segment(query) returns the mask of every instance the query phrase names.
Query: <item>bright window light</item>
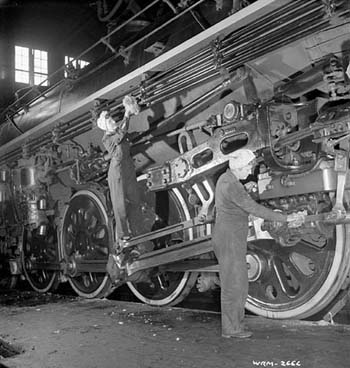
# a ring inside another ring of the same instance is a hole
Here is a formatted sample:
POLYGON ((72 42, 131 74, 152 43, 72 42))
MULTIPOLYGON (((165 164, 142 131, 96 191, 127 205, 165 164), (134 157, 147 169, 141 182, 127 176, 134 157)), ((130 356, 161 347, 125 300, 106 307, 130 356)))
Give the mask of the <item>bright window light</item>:
MULTIPOLYGON (((71 63, 76 70, 80 70, 89 65, 89 62, 88 62, 84 60, 75 60, 75 57, 65 56, 65 65, 68 65, 66 64, 71 63)), ((65 79, 67 76, 67 71, 65 71, 64 73, 65 79)))
POLYGON ((48 53, 45 51, 37 50, 33 50, 34 58, 34 84, 37 85, 41 83, 42 83, 43 86, 47 86, 48 84, 46 80, 48 75, 48 53), (43 83, 41 82, 46 81, 43 83))
POLYGON ((38 74, 35 73, 34 76, 34 85, 38 85, 41 84, 42 86, 46 86, 48 85, 47 83, 47 79, 46 81, 47 76, 46 75, 38 74), (43 82, 45 83, 42 83, 43 82))
POLYGON ((28 84, 29 82, 29 49, 25 47, 15 46, 15 81, 20 83, 24 83, 28 84))
POLYGON ((47 79, 48 75, 48 53, 45 51, 27 48, 28 47, 15 46, 15 82, 22 83, 32 85, 39 85, 41 82, 46 81, 42 85, 47 87, 48 83, 47 79))
POLYGON ((15 73, 15 81, 19 83, 29 84, 29 72, 22 71, 18 70, 16 70, 15 73))

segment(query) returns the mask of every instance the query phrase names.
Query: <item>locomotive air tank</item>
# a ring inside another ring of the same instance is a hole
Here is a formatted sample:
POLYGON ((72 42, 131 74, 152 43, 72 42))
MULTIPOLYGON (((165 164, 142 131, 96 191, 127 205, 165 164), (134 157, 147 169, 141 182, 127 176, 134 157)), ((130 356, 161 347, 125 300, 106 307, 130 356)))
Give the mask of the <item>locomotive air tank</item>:
MULTIPOLYGON (((200 1, 167 2, 162 19, 146 26, 139 34, 127 29, 134 18, 119 25, 89 49, 105 47, 111 52, 82 70, 68 70, 65 79, 49 78, 50 86, 31 89, 3 112, 0 133, 1 278, 12 286, 19 275, 23 275, 35 290, 45 293, 67 280, 78 294, 87 298, 104 297, 124 282, 142 302, 154 305, 175 305, 185 298, 197 282, 199 291, 207 290, 214 280, 218 284, 218 267, 211 245, 211 228, 215 226, 214 195, 215 181, 227 166, 229 154, 242 147, 253 149, 258 157, 258 168, 251 179, 257 183, 254 199, 273 209, 289 213, 303 211, 307 220, 303 226, 293 229, 251 217, 248 241, 247 265, 250 285, 246 308, 257 314, 272 318, 303 318, 337 312, 347 291, 350 262, 348 198, 350 183, 348 174, 350 102, 346 58, 341 51, 348 38, 349 11, 347 2, 268 0, 241 2, 241 10, 232 13, 232 1, 200 1), (101 111, 108 110, 115 119, 123 117, 122 98, 128 94, 136 98, 142 112, 131 119, 132 152, 138 174, 145 233, 119 245, 114 264, 119 270, 119 278, 112 280, 105 269, 109 255, 115 251, 114 220, 106 178, 109 159, 101 144, 102 133, 94 124, 101 111), (138 282, 145 271, 150 278, 147 282, 138 282)), ((145 2, 139 16, 159 2, 145 2)))

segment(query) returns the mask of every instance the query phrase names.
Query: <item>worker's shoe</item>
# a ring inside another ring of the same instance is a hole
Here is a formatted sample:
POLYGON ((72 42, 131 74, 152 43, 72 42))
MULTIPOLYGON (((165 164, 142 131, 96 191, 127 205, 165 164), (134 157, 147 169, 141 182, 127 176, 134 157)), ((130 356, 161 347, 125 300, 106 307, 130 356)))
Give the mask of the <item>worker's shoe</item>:
POLYGON ((222 334, 222 337, 225 338, 237 338, 241 339, 250 338, 252 336, 252 332, 248 331, 241 330, 231 334, 222 334))

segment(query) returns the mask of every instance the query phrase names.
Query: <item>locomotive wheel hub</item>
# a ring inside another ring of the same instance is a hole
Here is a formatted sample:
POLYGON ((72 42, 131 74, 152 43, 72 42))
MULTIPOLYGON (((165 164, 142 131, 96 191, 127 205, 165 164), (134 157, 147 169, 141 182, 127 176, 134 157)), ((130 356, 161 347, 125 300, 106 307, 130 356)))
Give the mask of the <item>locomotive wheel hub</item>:
POLYGON ((30 259, 26 259, 25 262, 25 267, 28 272, 31 272, 33 269, 33 265, 31 260, 30 259))
POLYGON ((253 282, 259 279, 262 273, 264 265, 262 259, 256 254, 252 253, 248 253, 246 257, 247 266, 248 270, 248 278, 249 282, 253 282))
POLYGON ((68 276, 71 277, 75 277, 77 274, 77 266, 75 261, 72 257, 67 264, 66 267, 66 271, 68 276))

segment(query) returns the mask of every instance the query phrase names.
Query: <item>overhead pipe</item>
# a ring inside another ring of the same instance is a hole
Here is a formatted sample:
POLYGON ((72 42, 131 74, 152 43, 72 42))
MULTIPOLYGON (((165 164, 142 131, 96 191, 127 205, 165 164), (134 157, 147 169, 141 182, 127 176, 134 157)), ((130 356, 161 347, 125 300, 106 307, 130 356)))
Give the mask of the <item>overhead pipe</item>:
POLYGON ((185 75, 183 78, 175 82, 170 82, 160 89, 155 91, 151 94, 151 98, 146 100, 149 101, 154 96, 159 98, 160 94, 166 97, 167 94, 171 94, 174 90, 181 90, 189 84, 186 83, 192 82, 192 80, 198 78, 196 77, 201 77, 206 74, 211 73, 216 71, 215 67, 212 65, 203 70, 200 70, 192 74, 185 75), (183 86, 182 89, 178 87, 183 86))
MULTIPOLYGON (((207 47, 207 48, 192 57, 193 60, 188 60, 177 67, 171 74, 170 79, 166 78, 170 71, 163 72, 145 81, 143 87, 146 92, 152 88, 152 82, 156 81, 161 84, 170 80, 176 77, 181 79, 183 70, 190 70, 206 61, 212 61, 213 57, 213 53, 211 47, 207 47)), ((255 37, 259 29, 263 26, 266 30, 266 23, 267 19, 264 19, 253 23, 250 25, 240 30, 236 31, 221 42, 223 46, 220 50, 222 53, 225 49, 225 45, 229 42, 233 42, 242 46, 241 40, 236 40, 240 33, 244 38, 244 42, 248 43, 247 42, 247 32, 252 33, 251 39, 257 38, 255 37), (247 29, 251 27, 251 30, 247 29)), ((270 18, 274 23, 280 19, 278 17, 276 18, 277 13, 281 13, 284 14, 285 8, 273 12, 273 14, 265 18, 270 18)), ((288 8, 296 6, 292 3, 287 6, 288 8)), ((305 3, 302 3, 302 6, 305 6, 305 3)))
MULTIPOLYGON (((294 35, 289 36, 288 38, 284 38, 276 41, 273 45, 267 52, 271 52, 282 46, 287 42, 290 43, 300 39, 300 37, 305 37, 310 34, 310 30, 312 32, 322 29, 324 22, 318 22, 314 25, 305 30, 298 32, 294 35)), ((233 60, 228 61, 222 65, 232 71, 241 65, 253 59, 252 57, 256 58, 262 56, 266 54, 266 49, 258 49, 258 51, 252 52, 248 51, 240 58, 233 60)))
POLYGON ((222 45, 222 49, 225 50, 225 47, 228 43, 228 47, 233 44, 241 43, 240 38, 243 38, 243 41, 256 38, 256 36, 261 34, 261 30, 265 32, 272 29, 276 28, 276 24, 283 24, 283 22, 290 17, 292 20, 296 12, 300 11, 304 12, 305 8, 309 9, 313 9, 315 3, 318 4, 318 8, 323 8, 323 5, 320 5, 319 0, 314 0, 313 2, 309 2, 299 1, 299 6, 297 1, 291 3, 282 8, 276 10, 250 24, 235 31, 221 41, 222 45))
MULTIPOLYGON (((216 75, 218 70, 213 67, 198 71, 197 73, 186 75, 186 77, 179 78, 179 82, 173 83, 166 81, 162 87, 155 91, 150 90, 146 99, 145 100, 146 103, 152 103, 159 102, 162 98, 166 98, 173 94, 181 91, 194 84, 186 84, 201 75, 200 83, 213 77, 214 73, 216 75), (203 78, 203 74, 208 77, 203 78)), ((271 45, 270 38, 267 44, 269 48, 261 47, 254 47, 255 44, 259 45, 258 41, 248 45, 248 47, 244 48, 244 51, 236 50, 235 55, 240 54, 240 57, 232 59, 228 57, 224 59, 221 65, 223 69, 227 68, 231 71, 250 60, 256 58, 261 55, 274 50, 285 42, 286 42, 286 38, 282 37, 271 45), (253 47, 254 51, 250 51, 253 47), (234 68, 231 66, 234 65, 234 68)), ((308 35, 307 30, 301 35, 308 35)), ((302 34, 298 32, 296 37, 298 37, 302 34)), ((292 41, 295 36, 290 40, 292 41)))
POLYGON ((163 135, 164 134, 150 134, 154 131, 165 127, 177 117, 180 115, 197 108, 219 94, 225 89, 235 80, 233 76, 232 79, 224 81, 216 86, 212 89, 180 109, 173 114, 168 117, 164 119, 158 124, 150 129, 146 132, 138 137, 135 138, 132 142, 135 146, 149 142, 154 139, 163 135))
MULTIPOLYGON (((171 74, 167 79, 165 75, 165 77, 157 83, 159 83, 159 87, 157 87, 152 91, 152 83, 145 87, 143 85, 143 89, 147 95, 147 93, 151 94, 152 93, 160 93, 155 89, 158 88, 160 91, 163 87, 164 89, 163 85, 168 85, 167 89, 170 90, 169 84, 173 81, 176 81, 183 78, 187 75, 182 73, 181 69, 179 69, 171 74), (175 79, 173 79, 174 74, 177 74, 175 79)), ((252 44, 245 40, 245 45, 241 44, 240 40, 237 41, 236 37, 236 32, 228 38, 231 39, 235 40, 234 44, 240 46, 236 48, 236 51, 242 48, 251 48, 252 44)), ((228 52, 233 53, 234 49, 232 45, 230 45, 222 48, 219 52, 226 56, 224 51, 228 52)), ((267 32, 265 28, 265 34, 270 32, 270 33, 274 32, 279 31, 280 25, 279 27, 273 26, 267 32)), ((305 4, 302 4, 302 9, 304 17, 315 11, 316 10, 312 8, 310 12, 305 13, 305 4)), ((190 70, 194 68, 192 64, 190 63, 186 65, 186 70, 190 71, 190 70)), ((288 13, 294 21, 299 18, 295 18, 296 14, 295 15, 295 8, 293 14, 288 13)), ((194 60, 196 64, 200 64, 202 61, 201 57, 194 60)), ((255 44, 258 43, 256 39, 256 33, 251 36, 255 44)), ((208 55, 207 54, 206 59, 212 59, 213 57, 212 53, 208 55)), ((263 26, 265 22, 260 20, 261 25, 263 26)), ((211 49, 209 49, 203 54, 209 53, 211 49)), ((243 36, 245 34, 244 29, 241 32, 243 36)), ((222 44, 227 43, 225 39, 222 44)), ((323 9, 323 6, 320 6, 319 9, 323 9)), ((250 27, 253 29, 255 24, 250 27)), ((310 5, 306 8, 310 9, 310 5)), ((299 7, 297 10, 301 11, 299 7)), ((276 20, 283 20, 278 18, 276 20)), ((204 65, 203 69, 206 67, 204 65)), ((258 37, 262 38, 261 36, 258 37)))
POLYGON ((183 70, 179 69, 178 68, 174 69, 174 73, 172 73, 168 76, 164 76, 161 80, 158 80, 147 86, 142 85, 143 90, 147 93, 148 92, 152 92, 160 88, 166 83, 171 83, 183 78, 192 73, 193 73, 193 69, 197 70, 207 68, 207 67, 212 65, 212 60, 213 58, 211 54, 210 57, 208 57, 204 59, 199 59, 197 63, 191 64, 187 66, 183 70), (195 66, 200 65, 199 68, 195 66))
MULTIPOLYGON (((237 38, 241 35, 246 36, 247 32, 253 32, 257 29, 258 25, 264 26, 269 19, 276 20, 279 13, 285 14, 285 9, 291 8, 295 9, 295 3, 289 3, 284 8, 275 10, 270 14, 257 21, 254 22, 249 25, 237 30, 227 37, 221 41, 223 46, 227 43, 237 42, 237 38)), ((191 68, 193 64, 193 60, 196 64, 200 64, 202 60, 206 60, 212 58, 212 50, 210 46, 207 47, 195 54, 190 58, 177 65, 177 67, 173 70, 177 70, 181 73, 182 70, 191 68), (204 59, 202 57, 207 57, 204 59)), ((156 81, 160 80, 160 83, 170 72, 168 69, 167 71, 161 72, 150 78, 145 81, 144 85, 147 91, 148 85, 156 81)), ((256 37, 256 31, 253 35, 253 37, 256 37)), ((303 2, 302 5, 306 5, 303 2)))

